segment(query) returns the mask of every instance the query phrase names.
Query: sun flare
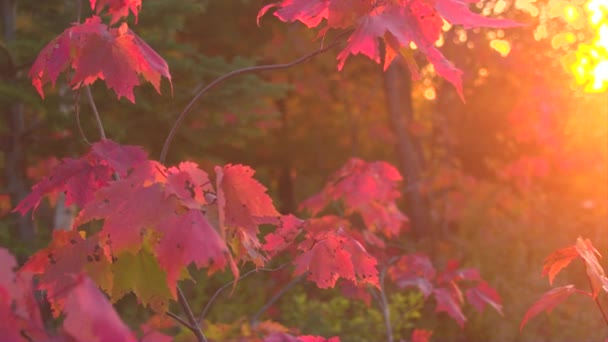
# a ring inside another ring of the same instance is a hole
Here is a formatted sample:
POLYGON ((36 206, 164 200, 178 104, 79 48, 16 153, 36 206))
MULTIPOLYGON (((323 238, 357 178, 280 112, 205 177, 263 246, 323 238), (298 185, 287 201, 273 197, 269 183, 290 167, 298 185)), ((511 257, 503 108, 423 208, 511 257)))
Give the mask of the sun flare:
MULTIPOLYGON (((577 83, 585 86, 585 91, 590 92, 602 92, 608 90, 608 1, 604 0, 589 0, 583 8, 587 13, 588 23, 593 33, 594 37, 589 43, 581 43, 575 53, 575 59, 572 63, 568 63, 577 83)), ((568 18, 568 11, 566 15, 568 18)))

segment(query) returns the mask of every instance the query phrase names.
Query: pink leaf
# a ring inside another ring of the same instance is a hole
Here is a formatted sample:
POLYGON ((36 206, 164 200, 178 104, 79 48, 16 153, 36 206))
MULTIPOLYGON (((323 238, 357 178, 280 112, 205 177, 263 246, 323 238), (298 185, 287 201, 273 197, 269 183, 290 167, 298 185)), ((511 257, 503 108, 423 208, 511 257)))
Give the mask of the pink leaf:
POLYGON ((525 314, 520 326, 520 332, 529 320, 537 315, 543 311, 549 312, 553 309, 558 305, 564 301, 571 295, 576 292, 574 285, 568 285, 556 288, 555 288, 547 292, 538 300, 531 306, 525 314))
POLYGON ((82 278, 76 286, 66 295, 65 302, 65 312, 66 316, 63 326, 65 331, 77 341, 98 341, 102 342, 123 341, 136 341, 136 339, 128 328, 120 319, 113 307, 92 281, 87 278, 82 278))

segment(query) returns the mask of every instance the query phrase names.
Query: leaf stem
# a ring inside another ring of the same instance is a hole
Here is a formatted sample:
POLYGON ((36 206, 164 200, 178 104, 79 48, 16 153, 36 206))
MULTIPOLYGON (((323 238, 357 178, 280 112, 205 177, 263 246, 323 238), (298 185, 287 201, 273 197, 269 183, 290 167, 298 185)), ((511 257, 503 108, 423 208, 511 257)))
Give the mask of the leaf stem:
POLYGON ((381 307, 382 313, 384 318, 387 337, 387 342, 394 342, 392 327, 390 319, 390 313, 388 301, 385 293, 385 289, 384 282, 387 268, 386 266, 381 270, 379 279, 380 287, 379 296, 381 307))
POLYGON ((85 88, 88 100, 94 115, 96 121, 100 136, 102 139, 106 139, 106 136, 102 121, 101 120, 99 113, 91 92, 90 86, 86 85, 85 88))
MULTIPOLYGON (((228 288, 233 284, 235 280, 232 280, 218 289, 212 296, 207 303, 199 317, 199 324, 203 321, 206 315, 210 309, 213 302, 214 302, 221 292, 228 288)), ((245 278, 252 274, 262 271, 272 272, 280 269, 288 265, 288 263, 284 264, 272 269, 262 268, 257 269, 253 269, 249 271, 239 278, 241 281, 245 278)))
POLYGON ((271 297, 269 301, 265 303, 263 307, 254 315, 250 321, 252 326, 256 325, 261 315, 269 309, 279 298, 296 285, 302 280, 304 279, 307 274, 305 273, 295 278, 289 283, 271 297))
POLYGON ((194 333, 197 338, 198 342, 208 342, 204 335, 197 321, 183 292, 179 286, 177 286, 177 290, 178 300, 184 311, 188 319, 189 325, 189 329, 194 333))
POLYGON ((233 77, 244 74, 271 70, 286 69, 304 62, 339 45, 341 42, 340 38, 349 32, 346 32, 341 34, 330 44, 324 47, 322 47, 291 62, 282 64, 275 64, 255 66, 246 67, 232 71, 219 77, 210 83, 196 94, 180 114, 174 123, 163 145, 159 161, 164 164, 165 163, 168 150, 176 133, 178 128, 196 102, 204 95, 215 87, 227 80, 233 77))
MULTIPOLYGON (((599 309, 606 324, 607 326, 608 324, 608 315, 601 304, 599 297, 599 293, 597 296, 593 296, 593 284, 591 279, 587 273, 587 278, 589 282, 590 288, 591 286, 592 296, 596 304, 599 309)), ((585 265, 586 267, 588 266, 586 265, 585 265)))

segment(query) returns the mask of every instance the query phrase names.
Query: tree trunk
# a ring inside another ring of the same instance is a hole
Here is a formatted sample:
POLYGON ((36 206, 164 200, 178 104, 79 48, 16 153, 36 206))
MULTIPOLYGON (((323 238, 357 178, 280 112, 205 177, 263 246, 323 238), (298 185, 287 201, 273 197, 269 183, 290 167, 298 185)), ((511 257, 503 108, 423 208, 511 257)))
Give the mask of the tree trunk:
MULTIPOLYGON (((7 130, 8 128, 7 137, 3 143, 4 161, 4 175, 7 183, 7 187, 11 200, 12 207, 15 207, 29 192, 29 187, 26 180, 25 163, 25 152, 26 146, 23 140, 23 136, 26 131, 23 108, 23 104, 16 101, 10 104, 5 110, 4 114, 7 130)), ((16 39, 16 0, 0 0, 4 40, 8 48, 16 39)), ((12 235, 26 242, 32 240, 36 234, 32 220, 30 215, 25 215, 13 214, 13 220, 14 224, 11 228, 12 235)), ((14 62, 10 57, 10 50, 4 51, 9 56, 8 60, 13 64, 9 66, 6 78, 7 83, 16 83, 17 79, 17 73, 14 62)))
POLYGON ((413 233, 418 238, 432 235, 429 216, 428 208, 424 198, 420 191, 420 183, 422 179, 423 163, 422 154, 408 131, 408 122, 412 120, 413 115, 411 76, 408 69, 397 59, 389 67, 383 75, 387 106, 391 124, 397 139, 397 151, 400 167, 405 180, 405 193, 407 204, 407 211, 413 233))

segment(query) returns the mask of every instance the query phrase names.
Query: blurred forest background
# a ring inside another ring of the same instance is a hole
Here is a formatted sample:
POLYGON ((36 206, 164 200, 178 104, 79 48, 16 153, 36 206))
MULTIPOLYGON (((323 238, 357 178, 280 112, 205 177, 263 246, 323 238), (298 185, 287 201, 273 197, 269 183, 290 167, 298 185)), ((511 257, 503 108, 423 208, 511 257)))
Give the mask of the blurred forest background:
MULTIPOLYGON (((445 314, 433 315, 434 305, 424 303, 416 291, 388 289, 396 338, 406 338, 414 327, 433 329, 436 341, 596 341, 604 339, 607 327, 591 299, 575 296, 548 315, 544 313, 530 322, 520 335, 519 326, 526 309, 550 287, 546 278, 541 277, 543 259, 553 250, 573 244, 578 236, 591 239, 601 253, 608 254, 608 95, 602 83, 584 74, 588 69, 581 54, 600 59, 591 50, 579 50, 595 38, 584 0, 500 0, 475 3, 476 10, 490 16, 501 16, 528 24, 524 27, 506 30, 486 29, 465 30, 447 25, 439 46, 448 59, 464 72, 464 103, 451 85, 436 77, 424 58, 414 55, 422 73, 414 82, 403 63, 396 63, 384 74, 381 66, 363 57, 349 58, 342 72, 337 72, 334 49, 291 69, 239 77, 216 89, 197 104, 169 152, 169 165, 188 158, 207 168, 226 162, 249 164, 283 212, 298 212, 298 203, 321 189, 328 176, 354 156, 368 161, 385 160, 399 167, 404 177, 402 206, 410 219, 410 231, 394 242, 409 252, 427 252, 439 266, 454 258, 464 266, 478 268, 483 276, 503 297, 504 317, 491 310, 482 315, 467 308, 468 321, 463 330, 445 314)), ((173 95, 166 81, 160 97, 149 84, 135 89, 137 104, 119 100, 100 82, 91 86, 109 137, 122 144, 142 145, 156 159, 171 124, 195 93, 214 78, 242 66, 289 62, 318 48, 322 42, 301 24, 284 24, 267 14, 256 27, 256 13, 268 0, 145 0, 135 32, 168 61, 173 79, 173 95)), ((58 198, 40 207, 34 223, 9 211, 62 157, 77 157, 87 150, 75 118, 75 95, 61 77, 43 102, 26 76, 40 49, 75 20, 79 9, 91 11, 82 0, 2 0, 2 36, 0 48, 0 146, 2 150, 0 188, 0 242, 24 261, 33 251, 46 245, 54 228, 64 226, 70 210, 58 198)), ((302 282, 291 287, 265 316, 311 334, 342 336, 342 341, 379 341, 386 337, 381 315, 378 309, 302 282)), ((289 282, 291 270, 286 269, 270 274, 259 274, 241 281, 233 296, 221 295, 208 314, 208 337, 239 327, 227 324, 250 317, 289 282)), ((230 281, 230 273, 208 278, 201 272, 186 288, 195 308, 202 308, 216 289, 230 281)), ((585 289, 587 281, 582 263, 576 263, 556 279, 557 286, 572 283, 585 289)), ((83 93, 80 99, 80 121, 84 135, 91 141, 100 139, 83 93)), ((117 303, 122 317, 133 324, 149 314, 129 298, 117 303)))

